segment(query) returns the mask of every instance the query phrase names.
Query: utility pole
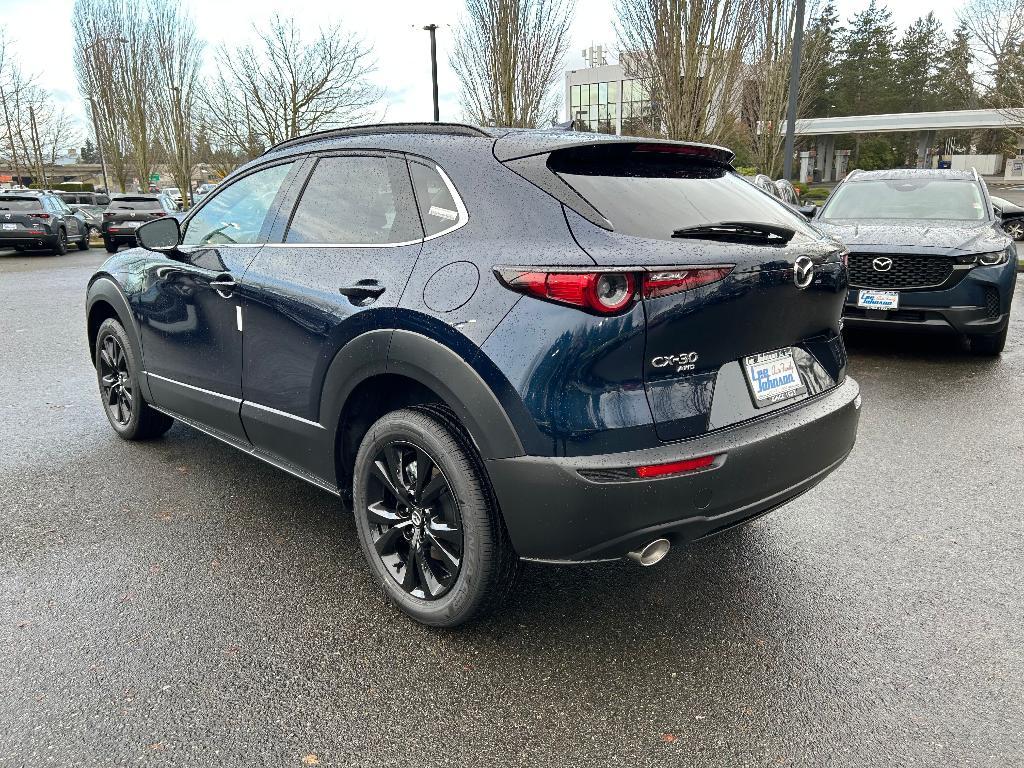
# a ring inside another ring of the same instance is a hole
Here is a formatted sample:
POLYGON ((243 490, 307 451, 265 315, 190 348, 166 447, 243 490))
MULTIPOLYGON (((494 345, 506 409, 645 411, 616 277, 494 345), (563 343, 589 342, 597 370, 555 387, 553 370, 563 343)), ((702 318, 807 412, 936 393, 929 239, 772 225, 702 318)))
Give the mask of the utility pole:
POLYGON ((789 99, 786 128, 784 156, 784 169, 783 176, 787 181, 791 181, 795 138, 795 125, 797 117, 797 105, 798 101, 805 7, 805 0, 796 0, 794 35, 789 90, 789 99))
POLYGON ((433 101, 433 122, 439 122, 438 78, 437 69, 436 36, 437 24, 428 24, 421 29, 429 31, 431 44, 432 85, 433 101))
POLYGON ((14 185, 21 186, 21 175, 20 166, 18 161, 13 129, 11 123, 6 97, 2 86, 0 86, 0 100, 3 104, 4 113, 7 130, 11 148, 11 154, 15 179, 14 185))
POLYGON ((94 98, 90 95, 88 98, 90 103, 96 139, 97 150, 100 161, 105 193, 109 195, 110 191, 102 145, 103 143, 101 133, 99 116, 96 104, 94 98))
POLYGON ((29 109, 32 141, 43 189, 49 186, 46 178, 41 149, 41 144, 38 132, 34 110, 34 106, 29 105, 29 109))

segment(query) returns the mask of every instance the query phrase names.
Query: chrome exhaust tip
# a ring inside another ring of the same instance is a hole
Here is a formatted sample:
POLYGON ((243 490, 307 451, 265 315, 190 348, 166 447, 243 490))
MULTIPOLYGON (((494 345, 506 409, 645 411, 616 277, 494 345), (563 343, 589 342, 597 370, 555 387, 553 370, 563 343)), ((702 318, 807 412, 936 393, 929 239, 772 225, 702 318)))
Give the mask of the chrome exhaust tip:
POLYGON ((660 538, 650 542, 638 550, 628 552, 627 557, 633 560, 642 566, 647 567, 655 565, 661 561, 669 553, 671 545, 668 539, 660 538))

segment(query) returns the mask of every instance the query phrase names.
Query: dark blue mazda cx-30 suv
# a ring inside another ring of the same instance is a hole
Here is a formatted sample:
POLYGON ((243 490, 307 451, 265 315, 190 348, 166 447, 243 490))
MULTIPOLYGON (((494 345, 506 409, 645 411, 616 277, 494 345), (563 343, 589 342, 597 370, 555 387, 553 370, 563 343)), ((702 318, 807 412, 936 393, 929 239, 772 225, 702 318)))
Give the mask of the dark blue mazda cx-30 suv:
POLYGON ((454 626, 493 606, 510 590, 520 559, 573 562, 623 557, 653 565, 676 543, 708 536, 773 510, 817 484, 843 461, 854 445, 860 405, 857 383, 848 377, 839 317, 847 290, 846 251, 780 202, 745 182, 730 166, 732 153, 719 147, 558 131, 522 131, 439 124, 409 124, 337 130, 286 141, 234 173, 181 221, 161 218, 138 229, 140 247, 112 256, 89 281, 87 303, 88 336, 106 412, 113 429, 125 439, 153 438, 180 420, 352 502, 363 552, 375 576, 399 608, 426 624, 454 626))

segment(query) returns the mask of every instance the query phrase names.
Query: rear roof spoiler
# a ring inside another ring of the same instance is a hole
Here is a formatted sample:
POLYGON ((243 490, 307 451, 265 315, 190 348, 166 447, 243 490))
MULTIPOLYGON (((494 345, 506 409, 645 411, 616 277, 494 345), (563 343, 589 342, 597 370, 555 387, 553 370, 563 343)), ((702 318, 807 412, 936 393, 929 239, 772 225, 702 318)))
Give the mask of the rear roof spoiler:
POLYGON ((631 144, 644 151, 675 153, 693 156, 724 164, 730 164, 736 154, 725 147, 694 142, 685 142, 601 134, 591 134, 561 130, 542 131, 512 131, 496 140, 494 146, 494 157, 501 162, 567 149, 603 146, 619 146, 631 144))

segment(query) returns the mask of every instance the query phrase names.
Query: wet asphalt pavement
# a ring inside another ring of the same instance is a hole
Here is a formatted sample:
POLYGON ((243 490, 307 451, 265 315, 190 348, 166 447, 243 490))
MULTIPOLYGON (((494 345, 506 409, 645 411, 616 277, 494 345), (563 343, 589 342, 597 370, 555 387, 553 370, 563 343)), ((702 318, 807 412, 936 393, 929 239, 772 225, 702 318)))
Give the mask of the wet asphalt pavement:
POLYGON ((820 486, 787 507, 738 531, 675 552, 651 570, 624 563, 566 568, 527 566, 514 601, 499 616, 458 632, 421 629, 386 605, 363 563, 351 517, 327 494, 179 424, 155 444, 128 444, 116 438, 103 417, 84 336, 84 283, 104 254, 95 251, 62 258, 0 255, 0 766, 606 765, 695 766, 1011 766, 1024 762, 1024 281, 1019 282, 1008 349, 999 360, 974 359, 945 339, 851 338, 851 372, 861 383, 864 405, 858 444, 847 463, 820 486))

